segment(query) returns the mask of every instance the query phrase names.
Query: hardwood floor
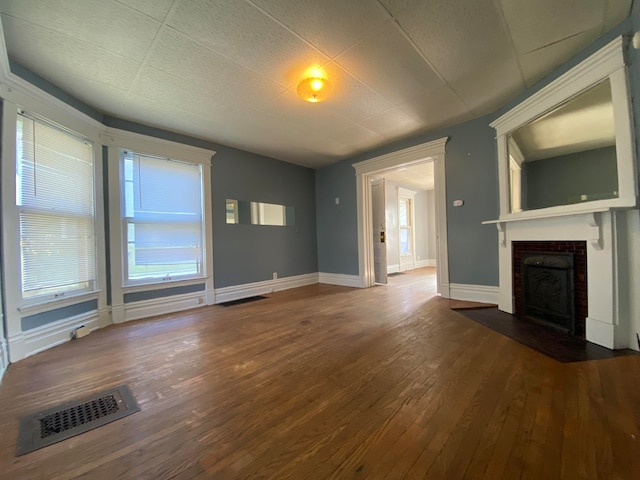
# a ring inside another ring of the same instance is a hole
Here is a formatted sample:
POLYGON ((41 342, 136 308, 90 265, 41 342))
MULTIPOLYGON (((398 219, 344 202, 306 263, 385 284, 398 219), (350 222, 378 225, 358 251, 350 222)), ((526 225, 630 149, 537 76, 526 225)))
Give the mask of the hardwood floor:
POLYGON ((11 365, 0 388, 0 478, 5 479, 348 479, 519 479, 640 479, 640 355, 566 364, 557 362, 450 310, 466 304, 434 296, 434 279, 421 270, 391 278, 389 285, 362 290, 317 284, 270 295, 267 299, 226 307, 216 306, 110 327, 11 365), (140 412, 79 436, 20 457, 14 457, 19 417, 40 409, 111 387, 127 382, 142 408, 140 412))

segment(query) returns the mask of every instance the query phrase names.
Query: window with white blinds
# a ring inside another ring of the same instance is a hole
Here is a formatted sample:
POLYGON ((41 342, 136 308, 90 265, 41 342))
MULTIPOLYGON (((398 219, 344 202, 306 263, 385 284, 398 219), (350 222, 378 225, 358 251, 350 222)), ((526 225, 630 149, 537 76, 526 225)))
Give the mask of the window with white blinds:
POLYGON ((93 143, 82 137, 41 120, 19 113, 17 117, 16 160, 16 202, 19 218, 21 267, 21 283, 23 299, 46 295, 60 297, 71 292, 95 289, 96 277, 96 253, 94 187, 94 150, 93 143))
POLYGON ((148 283, 199 277, 203 276, 203 196, 202 173, 200 165, 121 150, 121 160, 123 164, 123 230, 125 245, 125 284, 148 283))

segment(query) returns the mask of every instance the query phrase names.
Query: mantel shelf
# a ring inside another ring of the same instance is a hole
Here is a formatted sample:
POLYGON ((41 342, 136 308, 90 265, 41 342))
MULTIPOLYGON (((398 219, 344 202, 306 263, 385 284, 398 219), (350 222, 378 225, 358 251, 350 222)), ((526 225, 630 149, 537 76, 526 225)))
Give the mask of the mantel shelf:
POLYGON ((554 212, 546 212, 532 211, 509 215, 497 220, 489 220, 481 222, 483 225, 490 224, 508 223, 520 221, 526 221, 540 219, 578 215, 588 214, 592 214, 610 211, 616 209, 633 208, 635 207, 601 207, 599 208, 588 208, 577 210, 554 212))

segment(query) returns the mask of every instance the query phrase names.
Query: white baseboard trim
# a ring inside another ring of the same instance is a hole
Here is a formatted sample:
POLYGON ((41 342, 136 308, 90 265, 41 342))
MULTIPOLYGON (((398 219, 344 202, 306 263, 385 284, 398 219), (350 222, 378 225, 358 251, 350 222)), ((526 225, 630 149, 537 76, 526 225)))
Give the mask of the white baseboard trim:
POLYGON ((319 272, 319 283, 327 284, 350 287, 364 288, 364 281, 360 276, 356 275, 338 274, 333 273, 329 273, 319 272))
POLYGON ((425 259, 421 260, 417 260, 415 264, 415 268, 434 267, 436 266, 436 260, 434 259, 425 259))
MULTIPOLYGON (((0 341, 0 384, 3 377, 8 367, 9 363, 8 350, 6 340, 5 338, 1 338, 0 341)), ((1 320, 1 314, 0 317, 1 320)))
POLYGON ((269 280, 215 289, 215 303, 221 303, 238 300, 251 297, 304 286, 318 283, 318 273, 306 274, 282 278, 274 280, 269 280))
POLYGON ((629 345, 616 345, 615 336, 615 326, 613 325, 588 316, 585 321, 586 323, 586 339, 591 342, 613 350, 617 348, 625 348, 629 345))
POLYGON ((140 319, 153 316, 161 315, 204 306, 206 294, 204 291, 200 291, 190 293, 128 303, 124 303, 124 322, 140 319))
POLYGON ((109 324, 108 317, 106 322, 100 320, 100 315, 98 311, 92 311, 49 324, 8 337, 9 362, 13 363, 71 340, 71 335, 74 330, 83 325, 87 327, 92 331, 103 327, 109 324))
POLYGON ((423 260, 418 260, 412 265, 403 265, 402 267, 398 264, 387 265, 387 274, 396 273, 403 271, 408 271, 419 268, 429 267, 436 266, 436 259, 425 259, 423 260))
POLYGON ((215 290, 213 289, 207 289, 206 292, 206 304, 209 305, 214 305, 215 303, 215 290))
POLYGON ((499 291, 499 287, 479 285, 450 283, 450 298, 460 300, 486 303, 491 304, 498 304, 499 291))

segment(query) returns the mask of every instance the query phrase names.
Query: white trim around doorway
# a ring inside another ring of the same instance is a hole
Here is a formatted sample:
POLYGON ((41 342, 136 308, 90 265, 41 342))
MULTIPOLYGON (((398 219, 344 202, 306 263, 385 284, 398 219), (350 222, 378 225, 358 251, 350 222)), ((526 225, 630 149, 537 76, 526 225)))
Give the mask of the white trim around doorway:
POLYGON ((442 297, 450 298, 447 234, 445 173, 445 147, 448 137, 443 138, 411 147, 353 164, 356 171, 357 183, 357 213, 359 272, 360 282, 365 288, 375 285, 373 253, 372 222, 372 212, 370 179, 372 175, 404 166, 410 166, 429 161, 434 161, 435 179, 435 185, 437 244, 437 291, 442 297))

